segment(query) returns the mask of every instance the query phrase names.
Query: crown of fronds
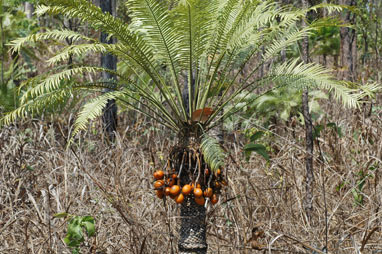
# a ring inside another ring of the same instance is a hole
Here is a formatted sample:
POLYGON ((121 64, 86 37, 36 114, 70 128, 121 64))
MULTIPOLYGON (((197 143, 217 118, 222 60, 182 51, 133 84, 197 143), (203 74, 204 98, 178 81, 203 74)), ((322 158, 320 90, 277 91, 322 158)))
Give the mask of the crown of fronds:
POLYGON ((271 65, 271 70, 258 79, 256 75, 262 65, 276 59, 281 51, 307 36, 323 22, 318 22, 302 28, 297 24, 310 10, 315 11, 319 8, 327 8, 329 12, 338 11, 343 7, 332 5, 321 5, 301 10, 295 10, 290 7, 282 7, 275 1, 237 0, 177 0, 170 9, 167 1, 149 0, 131 0, 127 1, 131 23, 127 24, 118 18, 104 12, 87 0, 42 0, 36 11, 38 15, 49 14, 59 14, 85 22, 95 29, 105 32, 117 39, 117 43, 111 45, 102 43, 73 31, 57 30, 38 33, 12 42, 13 50, 17 51, 25 45, 47 40, 62 41, 69 39, 76 43, 57 51, 47 62, 55 68, 50 71, 30 80, 23 86, 26 90, 22 96, 20 107, 4 117, 2 123, 9 123, 20 117, 25 117, 30 114, 43 112, 45 105, 65 100, 74 94, 80 94, 85 97, 108 88, 110 93, 100 95, 84 104, 78 115, 75 125, 75 133, 85 128, 88 122, 102 114, 102 110, 108 99, 114 99, 135 109, 177 132, 182 131, 194 123, 191 118, 194 111, 205 108, 212 108, 213 112, 206 121, 196 124, 206 131, 215 126, 218 121, 235 113, 238 107, 226 107, 230 104, 243 102, 237 97, 244 93, 253 94, 254 90, 260 87, 271 89, 282 86, 311 87, 326 89, 332 92, 346 106, 356 107, 360 98, 379 87, 371 85, 360 92, 332 78, 329 71, 314 63, 304 64, 297 58, 284 63, 271 65), (71 56, 80 56, 92 53, 111 53, 126 67, 113 71, 94 66, 72 66, 67 70, 65 63, 71 56), (82 82, 83 74, 96 74, 102 71, 112 72, 118 79, 113 81, 82 82), (251 71, 243 77, 243 69, 251 65, 251 71), (261 61, 254 64, 252 59, 261 55, 261 61))

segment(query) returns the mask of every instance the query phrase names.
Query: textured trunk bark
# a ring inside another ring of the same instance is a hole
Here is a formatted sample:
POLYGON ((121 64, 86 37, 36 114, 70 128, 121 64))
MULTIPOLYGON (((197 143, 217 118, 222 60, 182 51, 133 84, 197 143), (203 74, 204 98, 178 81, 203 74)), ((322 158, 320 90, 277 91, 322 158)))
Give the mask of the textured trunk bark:
POLYGON ((181 206, 181 223, 179 233, 179 237, 178 246, 179 254, 206 254, 208 246, 206 239, 206 209, 202 206, 196 204, 194 200, 187 197, 181 206))
MULTIPOLYGON (((355 81, 356 77, 356 60, 357 56, 356 39, 356 30, 348 27, 341 27, 340 30, 341 47, 340 50, 341 70, 338 76, 342 79, 350 81, 355 81)), ((356 17, 355 14, 349 11, 344 11, 342 16, 342 20, 347 24, 355 25, 356 21, 356 17)), ((355 6, 357 5, 356 0, 340 0, 339 3, 344 5, 355 6)))
MULTIPOLYGON (((309 98, 308 89, 304 89, 302 96, 302 109, 305 123, 306 145, 306 157, 305 155, 306 172, 305 185, 306 193, 304 201, 304 207, 308 220, 312 219, 311 218, 311 214, 313 209, 313 183, 314 179, 313 168, 313 132, 312 119, 309 110, 309 98)), ((309 42, 308 37, 304 37, 302 44, 302 57, 304 62, 307 63, 309 62, 309 42)), ((307 0, 302 0, 302 4, 305 9, 309 7, 307 0)), ((303 26, 307 26, 304 20, 303 22, 303 26)))
MULTIPOLYGON (((117 127, 117 106, 115 100, 108 100, 107 104, 104 110, 103 116, 104 130, 108 139, 112 142, 115 138, 115 134, 117 127)), ((116 70, 117 58, 110 54, 101 54, 101 66, 108 69, 112 70, 116 70)), ((100 6, 103 12, 107 12, 115 15, 115 0, 104 0, 100 2, 100 6)), ((108 72, 102 72, 102 79, 108 81, 117 79, 116 77, 108 72)), ((104 33, 101 33, 101 39, 100 37, 101 42, 111 44, 113 43, 113 39, 111 38, 107 41, 108 34, 104 33)), ((108 93, 108 90, 104 91, 108 93)))

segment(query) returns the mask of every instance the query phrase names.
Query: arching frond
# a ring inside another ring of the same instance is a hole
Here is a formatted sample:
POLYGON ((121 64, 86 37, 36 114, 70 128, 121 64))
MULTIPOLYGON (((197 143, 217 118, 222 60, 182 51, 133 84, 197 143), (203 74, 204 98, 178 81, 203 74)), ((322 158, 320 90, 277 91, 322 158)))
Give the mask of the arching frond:
POLYGON ((46 109, 51 108, 60 104, 67 101, 73 94, 73 90, 71 89, 70 85, 57 89, 53 91, 47 92, 36 97, 30 99, 22 103, 19 107, 12 111, 7 113, 4 117, 0 119, 0 125, 6 125, 10 124, 14 122, 18 119, 26 118, 27 116, 32 117, 37 114, 40 114, 46 111, 46 109))
MULTIPOLYGON (((174 88, 179 103, 183 104, 183 100, 178 76, 181 70, 181 58, 185 56, 183 53, 184 49, 180 46, 180 39, 183 35, 178 33, 174 33, 174 27, 167 10, 168 8, 165 4, 165 2, 153 0, 131 0, 126 3, 131 12, 131 17, 133 22, 132 26, 140 29, 136 29, 137 32, 141 33, 147 37, 147 42, 151 44, 157 54, 156 56, 162 60, 161 57, 168 64, 171 71, 174 88)), ((184 107, 180 107, 185 120, 187 117, 184 107)))
POLYGON ((53 65, 66 61, 72 56, 83 56, 89 52, 94 53, 101 53, 110 52, 115 46, 112 44, 92 43, 90 44, 70 45, 64 48, 63 50, 47 60, 49 64, 53 65))
POLYGON ((353 108, 359 106, 359 99, 357 93, 357 89, 353 89, 347 86, 345 82, 334 79, 331 75, 329 70, 318 64, 314 63, 307 63, 309 64, 300 63, 299 63, 298 59, 286 62, 275 68, 271 75, 274 82, 282 85, 283 84, 294 86, 301 89, 307 87, 311 88, 324 89, 333 92, 335 99, 342 102, 347 107, 353 108))
MULTIPOLYGON (((63 84, 62 81, 71 79, 74 75, 78 74, 87 73, 96 73, 105 70, 104 68, 98 67, 83 66, 65 70, 61 72, 49 75, 40 82, 36 84, 34 82, 33 86, 24 93, 21 98, 21 103, 24 103, 30 99, 44 94, 52 92, 57 89, 63 84)), ((32 81, 36 82, 36 78, 32 81)))
POLYGON ((360 96, 359 89, 350 88, 345 82, 334 79, 330 74, 330 70, 326 69, 320 65, 315 63, 304 64, 298 59, 294 59, 278 65, 265 76, 247 84, 238 89, 228 98, 225 101, 220 107, 215 110, 214 114, 209 120, 214 119, 216 122, 208 127, 213 128, 220 119, 225 119, 238 112, 245 106, 244 101, 251 103, 255 100, 273 90, 282 87, 288 86, 295 87, 299 89, 310 88, 319 89, 323 89, 333 93, 335 99, 347 107, 353 108, 358 106, 360 96), (274 85, 264 92, 256 96, 252 96, 249 101, 248 98, 256 88, 267 86, 267 85, 272 84, 274 85), (228 103, 235 101, 234 105, 241 104, 241 107, 233 106, 228 109, 225 108, 224 114, 216 119, 214 118, 228 103), (240 99, 236 100, 240 94, 241 95, 240 99), (243 91, 245 91, 243 96, 243 91))
POLYGON ((74 129, 72 135, 73 138, 79 131, 84 130, 85 130, 89 122, 89 121, 93 120, 102 115, 104 109, 108 101, 114 99, 122 94, 120 91, 113 91, 115 92, 110 92, 100 95, 88 102, 83 106, 82 107, 74 124, 74 129))
POLYGON ((200 145, 204 158, 207 163, 211 168, 214 171, 223 166, 225 158, 226 155, 216 139, 212 137, 207 134, 203 134, 202 137, 201 145, 200 145))
POLYGON ((127 24, 122 20, 102 11, 88 0, 41 0, 42 5, 37 7, 37 14, 60 14, 87 23, 94 29, 102 31, 116 38, 118 42, 112 45, 102 43, 72 31, 49 31, 13 41, 12 45, 15 52, 28 44, 45 40, 72 40, 75 44, 62 48, 47 61, 54 67, 46 73, 31 79, 22 87, 26 91, 21 95, 21 107, 8 115, 5 121, 9 122, 19 116, 23 117, 31 113, 41 110, 44 100, 58 100, 77 91, 93 92, 113 84, 112 92, 99 96, 83 107, 76 126, 76 131, 84 128, 84 124, 99 115, 107 99, 113 98, 139 111, 177 132, 188 129, 193 124, 190 117, 195 110, 207 107, 213 108, 214 112, 202 126, 204 130, 211 129, 219 120, 237 112, 233 104, 241 103, 257 88, 261 87, 264 94, 278 87, 291 86, 299 89, 310 87, 327 90, 346 106, 356 107, 361 99, 380 88, 376 85, 364 86, 361 90, 353 85, 335 80, 327 70, 317 64, 302 64, 298 58, 281 64, 277 63, 279 53, 284 49, 294 46, 300 41, 326 22, 316 22, 304 28, 299 28, 299 21, 305 17, 308 11, 315 11, 319 8, 325 8, 330 12, 338 11, 344 7, 333 5, 320 5, 307 9, 297 9, 292 6, 282 6, 271 0, 262 1, 254 0, 185 0, 173 1, 172 9, 167 6, 168 1, 148 0, 127 0, 132 24, 127 24), (69 69, 55 68, 73 56, 81 56, 94 53, 108 53, 116 56, 124 67, 114 71, 92 66, 73 66, 69 69), (116 75, 116 80, 102 80, 90 83, 82 80, 83 74, 94 75, 103 70, 116 75), (188 84, 188 105, 184 105, 182 91, 185 87, 185 73, 188 84), (258 72, 263 65, 271 62, 270 69, 259 78, 258 72), (76 84, 66 81, 81 77, 76 84), (143 108, 135 106, 140 102, 143 108), (224 115, 219 116, 224 108, 224 115))
POLYGON ((72 40, 70 41, 76 42, 81 40, 90 41, 94 41, 94 39, 85 36, 73 31, 69 30, 55 30, 51 31, 45 32, 42 33, 34 34, 14 40, 10 43, 10 47, 11 45, 13 52, 18 51, 24 46, 29 43, 34 43, 39 41, 50 40, 56 40, 63 41, 67 39, 72 40))

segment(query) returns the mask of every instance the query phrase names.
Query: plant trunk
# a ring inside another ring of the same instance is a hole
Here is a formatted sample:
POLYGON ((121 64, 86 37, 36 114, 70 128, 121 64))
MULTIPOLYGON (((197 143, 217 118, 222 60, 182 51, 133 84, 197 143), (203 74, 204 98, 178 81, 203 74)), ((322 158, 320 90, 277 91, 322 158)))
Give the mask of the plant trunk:
MULTIPOLYGON (((312 119, 309 110, 309 96, 307 88, 303 90, 302 99, 302 108, 304 119, 305 124, 306 144, 306 154, 305 158, 306 170, 305 186, 306 192, 304 202, 304 207, 308 220, 311 220, 311 215, 313 208, 313 183, 314 179, 313 168, 313 132, 312 119)), ((304 62, 307 63, 309 62, 309 41, 308 37, 305 37, 302 42, 302 57, 304 62)), ((302 0, 302 4, 305 9, 309 7, 307 0, 302 0)), ((303 21, 304 28, 306 25, 305 21, 303 21)))
POLYGON ((34 5, 32 3, 26 2, 25 5, 25 13, 28 19, 32 19, 33 15, 35 8, 34 10, 34 5))
MULTIPOLYGON (((181 205, 180 211, 181 221, 179 232, 178 248, 179 254, 206 254, 208 246, 206 240, 206 210, 204 206, 196 204, 194 200, 186 195, 184 201, 181 205)), ((187 114, 189 111, 189 101, 193 100, 195 85, 195 80, 191 77, 186 76, 185 83, 182 94, 184 104, 187 114), (191 87, 191 97, 190 99, 188 87, 190 85, 191 87), (191 84, 189 84, 190 80, 191 84)), ((188 184, 191 182, 190 176, 194 170, 195 164, 188 162, 183 165, 183 171, 181 177, 181 186, 188 184)), ((189 143, 189 137, 181 137, 181 146, 186 147, 189 143)), ((184 155, 179 153, 178 157, 182 157, 184 155)), ((187 151, 187 148, 183 149, 187 151)))
MULTIPOLYGON (((340 30, 341 45, 340 50, 341 70, 339 73, 340 78, 345 80, 352 81, 356 81, 356 60, 357 56, 356 39, 357 35, 355 29, 348 27, 341 27, 340 30)), ((355 25, 356 21, 356 15, 348 10, 347 10, 343 12, 342 19, 344 23, 348 24, 355 25)), ((340 0, 340 4, 352 6, 356 6, 356 0, 340 0)))
POLYGON ((195 203, 195 201, 187 196, 181 206, 181 223, 179 231, 179 237, 178 246, 179 254, 206 254, 208 246, 206 240, 206 210, 204 206, 201 206, 195 203))
MULTIPOLYGON (((115 133, 117 128, 117 106, 115 100, 108 100, 105 109, 104 107, 103 118, 104 130, 109 141, 114 141, 115 137, 115 133)), ((116 70, 117 58, 110 54, 101 54, 101 67, 112 70, 116 70)), ((115 0, 104 0, 100 2, 100 7, 103 12, 107 12, 113 14, 115 5, 115 0)), ((104 71, 102 74, 102 80, 109 82, 116 79, 116 77, 110 73, 104 71)), ((113 39, 111 38, 107 39, 108 34, 102 32, 100 40, 102 43, 113 44, 113 39)), ((109 89, 105 89, 105 92, 109 92, 109 89)))

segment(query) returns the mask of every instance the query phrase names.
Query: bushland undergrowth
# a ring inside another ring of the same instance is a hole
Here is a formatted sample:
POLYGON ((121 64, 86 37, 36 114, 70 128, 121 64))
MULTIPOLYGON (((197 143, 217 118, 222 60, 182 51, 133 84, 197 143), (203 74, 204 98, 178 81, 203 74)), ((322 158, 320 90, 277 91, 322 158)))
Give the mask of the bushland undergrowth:
MULTIPOLYGON (((63 241, 67 231, 67 221, 63 218, 55 218, 54 214, 66 212, 70 214, 84 216, 89 215, 95 218, 96 234, 82 242, 80 249, 81 253, 176 253, 178 206, 173 202, 164 202, 156 197, 151 183, 154 170, 164 165, 168 151, 175 143, 175 139, 155 125, 140 119, 120 130, 116 142, 111 146, 102 142, 101 134, 92 129, 81 135, 70 149, 66 149, 65 144, 70 130, 69 125, 70 119, 56 119, 51 121, 32 121, 21 123, 16 126, 3 127, 0 131, 0 253, 72 253, 63 241)), ((210 253, 325 253, 325 248, 331 253, 377 253, 382 250, 381 210, 382 198, 382 184, 380 180, 382 151, 382 125, 381 112, 376 110, 367 118, 353 110, 335 121, 337 127, 333 128, 323 120, 319 137, 315 141, 314 209, 311 223, 307 221, 302 204, 304 196, 304 168, 303 129, 299 124, 292 128, 285 125, 279 126, 263 140, 266 144, 271 158, 269 163, 260 156, 253 154, 247 163, 242 149, 247 141, 240 132, 229 133, 225 139, 225 148, 231 154, 224 163, 229 185, 222 194, 219 203, 208 210, 208 241, 210 253)))

